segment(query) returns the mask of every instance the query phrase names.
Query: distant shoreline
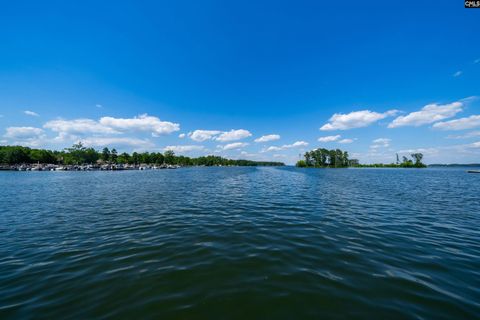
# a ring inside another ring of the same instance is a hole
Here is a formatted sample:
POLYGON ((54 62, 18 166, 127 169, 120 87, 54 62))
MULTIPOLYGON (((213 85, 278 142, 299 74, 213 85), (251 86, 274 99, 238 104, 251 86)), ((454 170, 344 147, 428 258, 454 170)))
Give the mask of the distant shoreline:
POLYGON ((255 164, 257 165, 179 165, 171 165, 167 164, 157 165, 146 164, 134 165, 110 164, 106 165, 93 165, 89 164, 79 165, 67 165, 45 164, 19 164, 17 165, 0 165, 0 171, 134 171, 172 169, 199 167, 265 167, 270 165, 255 164))
POLYGON ((103 170, 119 170, 168 169, 181 167, 198 166, 283 166, 284 162, 266 161, 257 161, 242 159, 229 159, 214 155, 200 156, 196 158, 180 155, 176 155, 173 151, 168 150, 163 153, 157 152, 144 152, 140 153, 134 152, 131 154, 124 152, 119 154, 113 147, 112 151, 105 147, 101 152, 91 148, 86 148, 80 142, 62 151, 54 151, 43 149, 33 149, 28 147, 16 146, 0 146, 0 169, 6 170, 23 171, 80 171, 103 170))
POLYGON ((473 163, 469 164, 433 164, 427 166, 429 167, 480 167, 480 163, 473 163))

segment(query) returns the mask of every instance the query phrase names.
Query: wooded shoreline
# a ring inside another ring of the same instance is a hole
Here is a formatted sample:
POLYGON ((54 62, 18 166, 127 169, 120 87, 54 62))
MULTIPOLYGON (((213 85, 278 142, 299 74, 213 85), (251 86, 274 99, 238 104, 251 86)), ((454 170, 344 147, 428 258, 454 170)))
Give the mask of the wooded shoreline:
POLYGON ((402 162, 401 163, 398 154, 396 156, 396 163, 385 164, 381 163, 373 164, 360 164, 357 159, 349 159, 349 155, 347 151, 343 151, 339 149, 334 149, 330 150, 322 148, 319 148, 314 150, 306 152, 304 155, 304 160, 299 160, 296 164, 297 167, 308 168, 345 168, 350 167, 363 168, 426 168, 427 166, 422 163, 423 155, 422 153, 411 153, 412 160, 403 155, 402 162))
POLYGON ((162 153, 158 152, 146 152, 140 153, 134 152, 131 154, 125 152, 120 154, 113 148, 112 150, 105 148, 100 152, 92 148, 86 148, 80 143, 60 151, 55 151, 18 146, 0 146, 0 167, 4 170, 16 170, 20 169, 21 171, 40 170, 44 168, 73 168, 70 170, 134 170, 140 168, 157 168, 161 169, 165 168, 195 166, 284 166, 284 162, 257 161, 238 159, 228 159, 218 156, 211 155, 194 158, 180 155, 175 155, 174 151, 168 150, 162 153))

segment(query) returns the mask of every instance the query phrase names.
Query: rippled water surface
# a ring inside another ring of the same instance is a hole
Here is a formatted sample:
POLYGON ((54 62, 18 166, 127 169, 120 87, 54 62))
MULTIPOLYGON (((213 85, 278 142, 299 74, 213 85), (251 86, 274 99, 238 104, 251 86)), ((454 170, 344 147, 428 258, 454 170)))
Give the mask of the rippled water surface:
POLYGON ((343 318, 384 319, 451 319, 455 318, 472 319, 480 317, 480 175, 467 174, 464 169, 339 169, 253 168, 186 168, 175 170, 107 172, 0 172, 0 318, 89 319, 93 318, 256 319, 343 318))

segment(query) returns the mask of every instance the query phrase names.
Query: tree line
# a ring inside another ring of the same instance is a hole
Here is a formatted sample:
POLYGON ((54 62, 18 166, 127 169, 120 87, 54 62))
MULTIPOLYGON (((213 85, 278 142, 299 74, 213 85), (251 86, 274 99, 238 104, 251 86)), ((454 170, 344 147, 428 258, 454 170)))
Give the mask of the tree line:
POLYGON ((334 149, 330 150, 322 148, 319 148, 314 150, 306 152, 303 157, 305 158, 298 161, 296 165, 298 167, 334 168, 357 167, 380 167, 403 168, 424 168, 427 166, 422 162, 423 158, 423 153, 412 153, 410 158, 403 156, 401 162, 397 153, 396 158, 396 163, 385 164, 381 163, 377 164, 359 164, 358 159, 349 159, 349 155, 347 151, 343 151, 339 149, 334 149))
POLYGON ((410 153, 411 159, 410 159, 406 156, 402 156, 402 160, 401 162, 397 153, 396 158, 396 162, 394 163, 385 164, 381 163, 371 164, 360 164, 356 166, 361 167, 370 167, 383 168, 381 167, 390 168, 426 168, 427 166, 422 162, 423 158, 424 157, 422 153, 412 153, 411 155, 410 153))
POLYGON ((93 148, 88 148, 79 143, 61 151, 29 148, 21 146, 0 146, 0 164, 6 164, 10 165, 39 163, 44 164, 53 164, 74 165, 104 163, 113 164, 127 164, 131 165, 148 164, 154 164, 159 165, 163 164, 189 166, 284 166, 283 162, 252 161, 250 160, 234 160, 212 155, 193 158, 175 154, 172 150, 168 150, 163 153, 157 152, 144 152, 140 153, 134 152, 130 154, 125 152, 119 154, 115 148, 110 149, 106 147, 102 150, 98 151, 93 148))
POLYGON ((349 156, 347 151, 343 151, 339 149, 334 149, 330 150, 322 148, 319 148, 314 150, 306 152, 304 155, 304 160, 299 160, 296 165, 298 167, 312 167, 323 168, 328 167, 337 168, 341 168, 350 166, 349 156))

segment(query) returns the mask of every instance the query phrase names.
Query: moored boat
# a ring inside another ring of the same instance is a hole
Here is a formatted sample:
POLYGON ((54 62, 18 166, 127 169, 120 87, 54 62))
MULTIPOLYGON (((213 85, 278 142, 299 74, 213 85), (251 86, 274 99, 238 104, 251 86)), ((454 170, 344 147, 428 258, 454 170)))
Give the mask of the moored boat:
POLYGON ((480 170, 468 170, 467 173, 480 173, 480 170))

